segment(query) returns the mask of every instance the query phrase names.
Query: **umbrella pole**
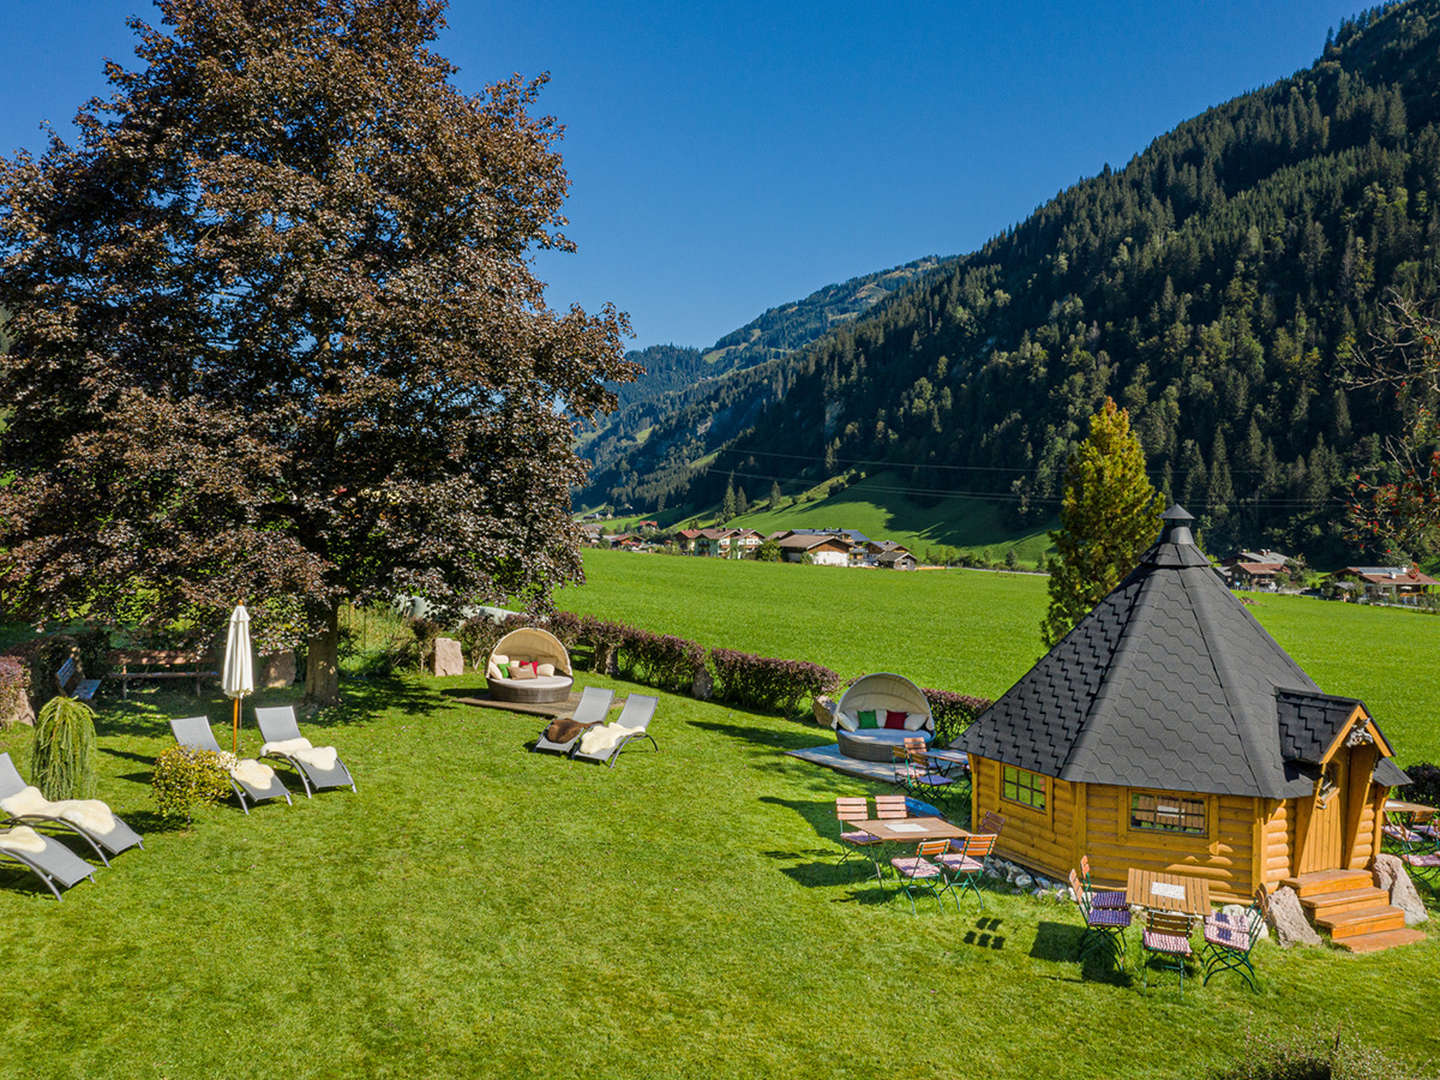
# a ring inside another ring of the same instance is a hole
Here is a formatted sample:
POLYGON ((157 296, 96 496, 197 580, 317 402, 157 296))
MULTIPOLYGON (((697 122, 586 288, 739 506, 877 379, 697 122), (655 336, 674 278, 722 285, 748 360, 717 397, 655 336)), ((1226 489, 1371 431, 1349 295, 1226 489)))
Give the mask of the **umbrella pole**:
POLYGON ((233 733, 232 738, 232 753, 238 756, 238 733, 240 714, 240 697, 235 697, 234 702, 233 733))

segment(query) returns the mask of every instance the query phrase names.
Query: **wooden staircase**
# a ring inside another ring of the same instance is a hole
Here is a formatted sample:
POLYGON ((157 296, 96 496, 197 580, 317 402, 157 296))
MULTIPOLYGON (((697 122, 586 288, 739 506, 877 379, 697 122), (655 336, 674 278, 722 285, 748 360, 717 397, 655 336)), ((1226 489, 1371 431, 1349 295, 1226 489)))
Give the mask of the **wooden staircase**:
POLYGON ((1422 931, 1406 928, 1402 909, 1389 904, 1387 893, 1374 885, 1369 870, 1331 870, 1304 874, 1284 879, 1282 884, 1295 890, 1311 921, 1318 929, 1328 931, 1334 943, 1356 953, 1376 951, 1423 940, 1425 935, 1422 931))

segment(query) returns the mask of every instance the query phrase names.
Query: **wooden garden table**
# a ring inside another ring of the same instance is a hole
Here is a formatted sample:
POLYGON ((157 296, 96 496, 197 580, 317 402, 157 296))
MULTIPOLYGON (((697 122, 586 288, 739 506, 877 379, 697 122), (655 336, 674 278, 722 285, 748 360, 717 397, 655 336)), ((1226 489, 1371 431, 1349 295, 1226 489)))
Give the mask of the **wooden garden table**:
POLYGON ((940 817, 914 817, 888 820, 868 819, 855 822, 854 826, 876 837, 885 843, 912 844, 928 840, 947 839, 961 839, 971 834, 940 817))
POLYGON ((1387 799, 1384 805, 1384 810, 1386 814, 1402 815, 1410 821, 1420 823, 1426 822, 1437 813, 1437 807, 1395 799, 1387 799))
POLYGON ((1210 889, 1208 880, 1191 876, 1130 868, 1127 879, 1126 900, 1129 905, 1186 914, 1194 918, 1203 918, 1210 913, 1210 889))

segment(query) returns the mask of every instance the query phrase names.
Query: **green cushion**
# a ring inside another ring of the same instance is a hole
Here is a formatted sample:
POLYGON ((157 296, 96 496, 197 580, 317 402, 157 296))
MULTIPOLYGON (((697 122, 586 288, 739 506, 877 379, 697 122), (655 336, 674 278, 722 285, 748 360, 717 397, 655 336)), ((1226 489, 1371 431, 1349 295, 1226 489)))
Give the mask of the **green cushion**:
POLYGON ((860 729, 874 729, 878 727, 876 715, 876 710, 865 710, 857 713, 858 725, 860 729))
POLYGON ((509 663, 505 664, 498 664, 497 666, 502 678, 510 678, 509 663))

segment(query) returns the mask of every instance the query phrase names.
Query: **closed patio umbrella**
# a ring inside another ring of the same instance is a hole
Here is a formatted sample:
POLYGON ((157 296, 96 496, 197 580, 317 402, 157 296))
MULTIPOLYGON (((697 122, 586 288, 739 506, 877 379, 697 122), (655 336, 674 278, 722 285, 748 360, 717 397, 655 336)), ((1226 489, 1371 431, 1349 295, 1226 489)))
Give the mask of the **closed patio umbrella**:
POLYGON ((240 717, 241 698, 254 691, 254 682, 248 614, 243 603, 237 605, 230 619, 222 675, 222 691, 234 701, 234 713, 232 751, 238 755, 238 733, 240 717))

